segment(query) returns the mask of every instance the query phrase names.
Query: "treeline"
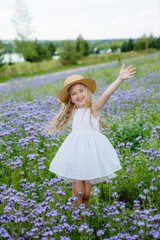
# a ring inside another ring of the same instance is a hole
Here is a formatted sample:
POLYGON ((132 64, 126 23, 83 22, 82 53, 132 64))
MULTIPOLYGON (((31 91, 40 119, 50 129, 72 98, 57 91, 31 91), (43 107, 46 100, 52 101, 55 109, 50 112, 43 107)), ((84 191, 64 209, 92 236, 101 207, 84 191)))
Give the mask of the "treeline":
POLYGON ((52 42, 41 43, 36 40, 34 41, 21 41, 15 40, 14 43, 14 52, 19 53, 21 53, 26 61, 31 62, 39 62, 45 59, 48 60, 53 58, 51 57, 55 54, 56 48, 55 44, 52 42))
POLYGON ((148 49, 150 48, 155 49, 160 49, 160 38, 157 38, 152 35, 152 34, 149 36, 143 35, 141 38, 137 39, 122 40, 114 41, 107 43, 101 43, 97 45, 97 53, 99 53, 102 51, 106 52, 104 51, 108 49, 109 49, 113 52, 119 51, 122 52, 126 52, 134 50, 136 51, 148 49))
POLYGON ((124 41, 121 47, 121 52, 125 52, 133 50, 144 50, 150 48, 160 49, 160 38, 154 38, 151 34, 151 36, 147 38, 145 37, 143 37, 139 39, 136 41, 132 39, 127 40, 129 41, 124 41))
POLYGON ((25 61, 30 62, 40 62, 43 60, 50 60, 53 56, 58 55, 62 64, 65 65, 76 64, 79 59, 86 56, 93 54, 100 54, 110 52, 126 52, 134 50, 137 51, 146 49, 151 48, 160 49, 160 38, 157 38, 152 35, 148 37, 145 35, 138 39, 120 40, 112 40, 92 41, 86 41, 81 35, 75 40, 53 41, 40 41, 36 40, 32 41, 23 41, 15 40, 11 43, 3 43, 0 40, 0 67, 4 65, 3 60, 3 55, 6 53, 18 53, 23 55, 25 61))
POLYGON ((58 55, 63 65, 75 64, 77 60, 84 56, 85 56, 89 55, 92 51, 91 52, 89 41, 84 40, 82 36, 79 36, 76 40, 76 41, 71 40, 61 41, 36 41, 38 40, 30 41, 24 41, 14 40, 13 43, 3 44, 1 40, 0 43, 0 60, 3 66, 2 60, 3 62, 3 54, 8 52, 9 53, 15 53, 22 54, 25 60, 25 61, 32 62, 40 62, 43 60, 51 60, 54 55, 58 55))

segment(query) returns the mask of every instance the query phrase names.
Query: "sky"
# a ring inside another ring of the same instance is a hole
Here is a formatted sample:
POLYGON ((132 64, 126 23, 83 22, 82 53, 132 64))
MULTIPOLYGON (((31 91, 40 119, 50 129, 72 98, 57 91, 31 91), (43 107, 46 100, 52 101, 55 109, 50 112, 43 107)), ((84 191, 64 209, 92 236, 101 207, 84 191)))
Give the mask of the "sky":
MULTIPOLYGON (((75 39, 80 35, 87 40, 117 39, 132 38, 138 38, 145 34, 149 36, 151 33, 156 37, 160 36, 160 0, 79 0, 20 0, 25 6, 31 18, 31 25, 34 30, 31 37, 40 40, 60 40, 75 39)), ((16 30, 12 20, 15 10, 15 2, 18 0, 0 0, 0 40, 14 40, 17 36, 16 30)))

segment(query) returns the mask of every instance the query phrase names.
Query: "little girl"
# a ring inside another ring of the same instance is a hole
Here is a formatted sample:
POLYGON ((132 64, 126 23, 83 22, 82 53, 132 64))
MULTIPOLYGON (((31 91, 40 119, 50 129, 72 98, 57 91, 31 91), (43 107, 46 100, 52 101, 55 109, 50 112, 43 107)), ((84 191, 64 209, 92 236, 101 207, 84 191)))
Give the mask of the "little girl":
POLYGON ((50 123, 50 130, 48 130, 49 135, 65 127, 73 116, 72 126, 72 130, 59 149, 50 165, 49 171, 56 173, 57 176, 62 177, 68 182, 72 183, 73 196, 79 199, 79 204, 84 203, 86 208, 89 208, 90 195, 93 184, 102 182, 108 179, 116 176, 115 172, 121 169, 120 161, 115 150, 107 137, 100 132, 99 124, 105 128, 109 128, 98 116, 99 112, 106 103, 110 97, 125 79, 129 79, 134 77, 136 67, 133 69, 131 64, 127 69, 123 63, 119 76, 107 89, 100 97, 93 101, 92 96, 96 89, 96 83, 95 79, 85 78, 79 75, 73 75, 67 78, 64 82, 64 87, 59 91, 58 98, 63 105, 62 109, 56 117, 50 123))

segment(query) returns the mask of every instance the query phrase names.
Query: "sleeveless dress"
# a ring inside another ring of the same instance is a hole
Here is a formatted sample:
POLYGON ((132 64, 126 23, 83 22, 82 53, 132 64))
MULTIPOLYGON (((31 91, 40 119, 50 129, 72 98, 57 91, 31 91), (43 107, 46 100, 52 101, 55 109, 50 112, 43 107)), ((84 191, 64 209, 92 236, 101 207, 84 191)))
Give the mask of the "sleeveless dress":
POLYGON ((90 121, 90 108, 79 108, 74 111, 73 115, 72 126, 72 130, 70 134, 66 138, 60 147, 50 165, 49 171, 53 172, 59 177, 63 177, 66 182, 88 181, 93 184, 105 181, 110 178, 118 176, 114 173, 122 168, 116 152, 112 145, 107 137, 100 132, 99 125, 99 115, 96 119, 91 113, 91 124, 90 121))

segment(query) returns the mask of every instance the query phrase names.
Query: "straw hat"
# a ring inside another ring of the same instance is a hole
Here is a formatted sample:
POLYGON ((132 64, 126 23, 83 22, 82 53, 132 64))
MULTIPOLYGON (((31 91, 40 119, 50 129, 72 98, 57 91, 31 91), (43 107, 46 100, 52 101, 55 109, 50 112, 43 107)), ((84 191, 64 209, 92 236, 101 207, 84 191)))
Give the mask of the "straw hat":
POLYGON ((65 79, 64 83, 64 87, 62 88, 58 94, 58 98, 62 103, 66 103, 67 99, 67 90, 73 85, 77 83, 81 83, 85 84, 92 93, 94 93, 96 89, 96 85, 97 85, 95 80, 90 78, 84 78, 80 75, 73 75, 69 76, 69 77, 65 79))

